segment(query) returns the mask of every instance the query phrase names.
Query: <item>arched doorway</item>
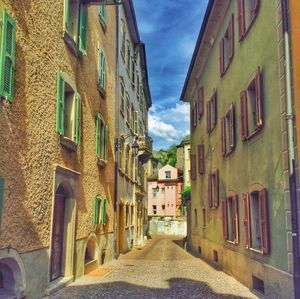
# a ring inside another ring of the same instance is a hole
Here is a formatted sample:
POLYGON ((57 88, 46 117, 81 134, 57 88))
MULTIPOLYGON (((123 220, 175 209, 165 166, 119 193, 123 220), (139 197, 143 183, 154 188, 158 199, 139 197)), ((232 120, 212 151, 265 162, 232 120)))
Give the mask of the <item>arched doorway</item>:
POLYGON ((1 258, 1 256, 8 254, 0 252, 0 294, 0 298, 14 298, 18 299, 20 298, 24 298, 25 292, 25 272, 23 264, 20 258, 17 253, 12 248, 11 251, 8 255, 12 257, 7 257, 1 258))
POLYGON ((99 260, 99 254, 100 256, 99 248, 97 244, 95 235, 93 234, 88 240, 86 246, 86 248, 84 258, 84 263, 85 267, 84 274, 86 274, 98 268, 99 260))

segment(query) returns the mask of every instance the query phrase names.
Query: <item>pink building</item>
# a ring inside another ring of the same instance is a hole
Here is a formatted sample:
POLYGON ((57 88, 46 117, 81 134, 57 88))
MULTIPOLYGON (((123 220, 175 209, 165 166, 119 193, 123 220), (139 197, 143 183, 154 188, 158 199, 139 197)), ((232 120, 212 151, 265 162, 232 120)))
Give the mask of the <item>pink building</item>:
POLYGON ((175 168, 169 165, 167 165, 159 170, 158 175, 158 179, 148 179, 148 216, 168 216, 175 217, 180 215, 179 211, 180 201, 180 194, 183 188, 183 182, 178 177, 178 169, 175 168))

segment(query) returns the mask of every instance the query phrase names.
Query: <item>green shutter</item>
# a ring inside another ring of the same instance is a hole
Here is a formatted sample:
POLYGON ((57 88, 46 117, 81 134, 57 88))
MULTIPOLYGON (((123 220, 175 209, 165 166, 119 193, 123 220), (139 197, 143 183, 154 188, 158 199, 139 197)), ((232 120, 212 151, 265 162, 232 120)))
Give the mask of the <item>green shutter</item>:
POLYGON ((2 215, 2 211, 4 196, 4 178, 0 177, 0 225, 1 223, 2 215))
POLYGON ((104 24, 106 24, 107 17, 107 13, 106 6, 104 5, 100 5, 99 9, 99 13, 100 17, 104 24))
POLYGON ((68 27, 69 21, 69 1, 71 0, 65 0, 64 15, 64 19, 65 27, 67 31, 70 31, 70 28, 68 28, 69 26, 68 27))
POLYGON ((60 135, 64 135, 64 114, 65 94, 65 83, 59 72, 58 71, 57 78, 57 97, 56 116, 56 132, 60 134, 60 135))
POLYGON ((101 213, 102 211, 101 220, 102 224, 105 225, 106 223, 106 209, 107 203, 106 199, 102 199, 102 206, 101 213))
POLYGON ((15 51, 16 26, 14 19, 5 11, 3 12, 2 29, 1 49, 0 56, 0 74, 1 78, 0 83, 0 92, 1 96, 5 97, 11 103, 13 98, 14 80, 15 51))
POLYGON ((101 138, 101 134, 100 130, 101 130, 100 118, 99 113, 96 118, 96 154, 97 158, 100 158, 100 146, 101 138))
POLYGON ((76 119, 75 134, 75 141, 78 146, 80 144, 81 134, 81 97, 79 93, 76 93, 75 97, 76 103, 76 114, 75 121, 76 119))
POLYGON ((105 133, 104 148, 104 158, 107 162, 108 154, 108 127, 109 126, 105 125, 105 133))
POLYGON ((99 84, 101 88, 105 90, 106 86, 106 59, 104 53, 102 49, 100 49, 99 54, 99 84))
POLYGON ((84 55, 87 55, 87 41, 88 23, 88 16, 87 7, 81 4, 80 7, 80 15, 79 34, 79 48, 80 52, 84 55))
POLYGON ((102 70, 103 86, 104 91, 106 88, 106 59, 104 55, 104 52, 103 54, 103 65, 102 70))
POLYGON ((100 201, 98 197, 95 197, 94 202, 94 225, 97 225, 99 222, 99 205, 100 201))

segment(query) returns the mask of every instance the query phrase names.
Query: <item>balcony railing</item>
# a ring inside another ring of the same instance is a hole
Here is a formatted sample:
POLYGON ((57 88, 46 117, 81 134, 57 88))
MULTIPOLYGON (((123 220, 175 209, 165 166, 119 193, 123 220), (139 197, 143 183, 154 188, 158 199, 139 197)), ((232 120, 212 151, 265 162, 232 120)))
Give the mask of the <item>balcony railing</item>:
POLYGON ((148 151, 150 153, 152 153, 153 146, 153 142, 152 138, 147 135, 143 135, 138 137, 137 142, 139 145, 139 151, 143 151, 141 152, 148 151))

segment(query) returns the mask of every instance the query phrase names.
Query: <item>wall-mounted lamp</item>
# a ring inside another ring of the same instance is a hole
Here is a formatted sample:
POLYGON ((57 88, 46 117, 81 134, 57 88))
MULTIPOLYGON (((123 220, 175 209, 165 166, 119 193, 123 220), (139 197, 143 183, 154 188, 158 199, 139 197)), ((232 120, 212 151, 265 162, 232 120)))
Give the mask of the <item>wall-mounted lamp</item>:
POLYGON ((136 156, 138 155, 139 145, 137 142, 138 136, 136 135, 134 135, 130 133, 128 134, 123 136, 119 138, 116 138, 115 141, 115 151, 118 152, 120 145, 120 140, 121 138, 126 139, 130 137, 134 137, 134 140, 131 146, 131 149, 134 156, 136 156))

